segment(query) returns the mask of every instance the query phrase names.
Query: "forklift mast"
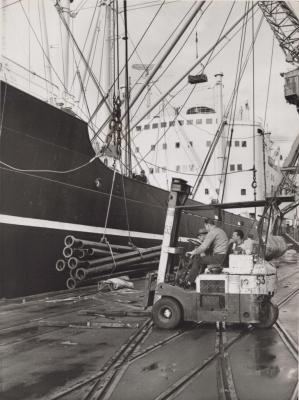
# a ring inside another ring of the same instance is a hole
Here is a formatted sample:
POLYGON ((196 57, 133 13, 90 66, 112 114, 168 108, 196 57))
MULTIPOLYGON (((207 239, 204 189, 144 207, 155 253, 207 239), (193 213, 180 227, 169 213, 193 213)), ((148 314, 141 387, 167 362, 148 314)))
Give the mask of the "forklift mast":
POLYGON ((165 282, 165 278, 169 275, 173 266, 173 258, 178 254, 182 254, 184 248, 177 247, 178 237, 178 233, 181 215, 181 210, 176 209, 177 206, 183 206, 189 196, 191 188, 184 179, 173 178, 172 181, 169 198, 163 238, 160 260, 158 269, 157 284, 165 282))

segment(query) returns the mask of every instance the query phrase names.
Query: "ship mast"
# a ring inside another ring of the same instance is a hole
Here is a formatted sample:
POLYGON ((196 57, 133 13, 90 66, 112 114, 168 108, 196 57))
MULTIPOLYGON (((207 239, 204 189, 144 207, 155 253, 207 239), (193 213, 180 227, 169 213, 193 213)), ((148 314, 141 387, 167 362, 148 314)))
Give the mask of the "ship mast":
MULTIPOLYGON (((108 92, 112 88, 114 81, 113 83, 114 60, 114 49, 113 26, 113 14, 112 10, 113 0, 106 0, 103 4, 106 8, 106 15, 105 20, 106 18, 105 39, 105 62, 106 60, 104 71, 104 77, 102 85, 104 93, 108 93, 109 93, 108 97, 108 103, 111 104, 113 103, 112 95, 113 91, 108 92)), ((110 112, 111 111, 107 110, 108 117, 111 117, 110 112)))
MULTIPOLYGON (((63 74, 64 90, 63 99, 66 100, 68 96, 69 74, 69 33, 67 29, 62 29, 62 46, 63 68, 63 74)), ((70 19, 70 4, 72 0, 58 0, 58 2, 60 6, 60 11, 65 21, 67 26, 69 27, 70 19)))
MULTIPOLYGON (((216 183, 215 187, 220 189, 217 195, 218 198, 221 198, 221 191, 225 189, 222 188, 223 184, 223 175, 217 175, 221 174, 224 168, 225 160, 225 150, 226 142, 224 137, 224 133, 222 130, 216 149, 216 169, 217 167, 215 184, 216 183)), ((223 118, 223 92, 222 94, 223 82, 222 84, 223 73, 218 73, 215 75, 216 79, 216 104, 217 126, 219 126, 223 118)))
POLYGON ((126 143, 125 160, 126 172, 127 176, 132 177, 132 165, 131 148, 130 125, 130 113, 129 100, 130 96, 129 89, 129 85, 128 62, 128 41, 127 18, 127 2, 128 1, 124 0, 124 13, 125 35, 124 39, 125 41, 125 89, 126 119, 126 143))
POLYGON ((42 21, 41 25, 41 29, 43 48, 45 52, 46 55, 45 60, 45 74, 47 90, 47 94, 49 95, 49 99, 48 99, 50 103, 53 103, 54 99, 53 92, 53 85, 52 72, 50 63, 50 59, 49 44, 47 27, 44 0, 39 0, 38 3, 38 7, 40 11, 42 21))
POLYGON ((1 74, 4 73, 5 65, 6 44, 6 36, 5 38, 6 32, 6 0, 4 0, 2 1, 1 20, 1 28, 2 26, 1 33, 2 31, 1 37, 0 60, 0 72, 1 74))

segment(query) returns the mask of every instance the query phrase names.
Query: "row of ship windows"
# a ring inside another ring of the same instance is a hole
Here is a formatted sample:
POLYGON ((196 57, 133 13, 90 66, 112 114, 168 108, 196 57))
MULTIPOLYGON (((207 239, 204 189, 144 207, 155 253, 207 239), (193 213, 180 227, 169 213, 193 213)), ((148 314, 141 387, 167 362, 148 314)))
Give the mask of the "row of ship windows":
MULTIPOLYGON (((240 193, 241 195, 245 195, 247 194, 246 189, 242 188, 241 190, 240 188, 240 193)), ((211 194, 210 193, 209 189, 207 188, 204 189, 204 194, 207 195, 211 194)), ((216 193, 219 194, 219 189, 216 189, 216 193)))
MULTIPOLYGON (((234 146, 237 147, 241 147, 246 148, 247 146, 247 141, 241 141, 238 140, 234 141, 234 146)), ((228 141, 227 142, 227 147, 231 147, 232 145, 232 141, 230 140, 228 141)), ((212 142, 210 141, 206 141, 206 146, 209 147, 211 146, 212 142)))
MULTIPOLYGON (((191 165, 177 165, 175 169, 177 171, 175 172, 180 172, 195 171, 195 165, 193 164, 189 164, 191 165)), ((165 173, 167 172, 167 168, 165 167, 160 167, 156 166, 155 168, 149 168, 149 173, 152 174, 157 173, 161 173, 159 172, 165 173)), ((242 164, 230 164, 230 171, 242 171, 242 164)))
MULTIPOLYGON (((175 148, 180 148, 180 142, 175 142, 175 148)), ((167 149, 167 143, 163 143, 162 145, 162 149, 167 149)), ((154 151, 156 149, 156 145, 151 145, 151 151, 154 151)), ((188 147, 193 147, 193 142, 191 141, 188 142, 188 147)), ((140 148, 138 147, 136 147, 136 151, 137 153, 140 152, 140 148)))
MULTIPOLYGON (((247 141, 234 141, 235 147, 247 147, 247 141)), ((175 148, 180 148, 180 142, 175 142, 175 148)), ((162 149, 167 149, 167 143, 163 143, 162 145, 162 149)), ((206 141, 206 146, 209 147, 210 147, 212 142, 210 141, 206 141)), ((188 145, 189 147, 193 147, 193 142, 189 140, 188 145)), ((156 145, 151 145, 151 151, 153 151, 156 149, 156 145)), ((227 141, 227 146, 231 146, 231 141, 227 141)), ((136 147, 136 151, 137 153, 141 150, 140 149, 139 147, 136 147)))
MULTIPOLYGON (((171 127, 175 126, 176 123, 181 126, 183 126, 186 121, 187 126, 188 125, 194 125, 192 124, 200 125, 204 123, 209 124, 213 124, 213 118, 206 118, 205 120, 201 119, 191 120, 186 120, 170 121, 169 123, 165 122, 157 123, 153 123, 152 125, 148 124, 146 124, 142 127, 141 125, 136 126, 136 131, 141 131, 142 129, 147 130, 151 129, 156 129, 160 126, 162 128, 166 128, 167 126, 171 127)), ((217 119, 215 119, 216 124, 217 123, 217 119)))

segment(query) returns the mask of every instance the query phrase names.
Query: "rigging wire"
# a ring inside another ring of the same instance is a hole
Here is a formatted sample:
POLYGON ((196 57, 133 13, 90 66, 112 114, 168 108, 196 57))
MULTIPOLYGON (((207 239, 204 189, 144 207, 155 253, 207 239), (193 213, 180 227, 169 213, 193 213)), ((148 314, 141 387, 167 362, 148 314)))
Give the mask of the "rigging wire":
MULTIPOLYGON (((153 87, 153 86, 157 87, 156 82, 160 80, 167 70, 172 64, 176 58, 177 56, 185 45, 188 40, 194 31, 195 27, 196 29, 196 23, 195 26, 194 26, 182 45, 169 63, 163 71, 157 78, 157 81, 154 81, 150 87, 151 90, 153 87)), ((147 95, 145 94, 141 100, 138 107, 136 108, 135 113, 132 117, 133 118, 136 116, 141 107, 141 106, 147 95)), ((198 18, 197 23, 199 21, 211 4, 211 1, 208 6, 202 12, 201 16, 198 18)), ((191 9, 188 11, 189 12, 191 9)))
MULTIPOLYGON (((100 65, 98 79, 99 83, 101 81, 103 68, 104 52, 104 41, 102 41, 101 56, 100 61, 100 65)), ((99 106, 102 102, 103 101, 99 102, 100 98, 100 94, 98 92, 97 97, 97 103, 95 104, 98 104, 96 108, 93 112, 93 113, 89 120, 88 123, 93 119, 93 115, 96 115, 96 124, 97 122, 97 112, 100 108, 100 106, 99 106)), ((95 58, 97 43, 98 43, 99 33, 96 40, 96 41, 93 59, 92 62, 93 63, 95 58)), ((106 28, 106 19, 105 17, 104 22, 103 36, 105 36, 106 28)))
POLYGON ((59 87, 53 83, 51 82, 47 79, 40 75, 35 72, 28 70, 28 68, 18 63, 10 58, 6 56, 2 55, 3 58, 7 60, 11 63, 28 72, 35 76, 44 81, 48 84, 49 84, 57 89, 59 89, 59 87))
MULTIPOLYGON (((3 103, 2 102, 2 85, 0 85, 0 103, 1 107, 0 107, 2 111, 1 113, 0 128, 0 137, 1 139, 3 128, 4 114, 6 102, 7 87, 7 83, 5 86, 3 98, 3 103), (3 104, 3 106, 1 105, 3 104)), ((5 76, 6 78, 6 75, 5 76)))
MULTIPOLYGON (((216 59, 217 57, 224 49, 237 35, 241 30, 242 28, 241 26, 227 41, 218 51, 215 55, 211 58, 210 63, 216 59)), ((175 108, 176 107, 171 106, 170 102, 173 98, 179 95, 189 84, 187 82, 175 95, 171 96, 170 95, 168 96, 172 98, 166 103, 166 107, 168 104, 173 108, 175 108)), ((203 128, 196 126, 196 129, 203 131, 208 134, 212 136, 214 136, 214 134, 208 131, 203 128)), ((252 137, 252 135, 248 137, 242 137, 242 139, 251 139, 252 137)), ((150 123, 153 121, 153 117, 150 122, 150 123)), ((249 21, 251 19, 250 15, 249 17, 249 21)), ((257 11, 258 10, 255 10, 255 14, 257 11)), ((183 118, 185 117, 181 117, 185 120, 187 120, 183 118)), ((137 137, 139 134, 135 136, 137 137)), ((202 71, 203 70, 199 71, 202 72, 202 71)), ((157 88, 159 91, 158 87, 157 88)))
MULTIPOLYGON (((28 25, 28 47, 29 51, 28 64, 28 69, 31 70, 31 34, 30 25, 28 25)), ((28 11, 29 21, 30 19, 30 15, 31 11, 30 4, 28 1, 28 11)), ((29 86, 30 89, 31 87, 31 74, 28 74, 29 86)))
MULTIPOLYGON (((210 149, 211 150, 210 153, 211 153, 208 159, 207 158, 207 163, 209 163, 212 155, 212 150, 213 152, 216 145, 215 146, 216 135, 218 134, 222 124, 224 123, 224 118, 221 122, 220 126, 215 136, 210 149)), ((241 79, 244 73, 254 44, 254 41, 251 45, 246 58, 242 72, 241 76, 240 74, 240 79, 241 79)), ((233 91, 229 101, 225 113, 224 111, 224 116, 226 115, 231 106, 235 95, 234 91, 233 91)), ((263 17, 261 17, 257 30, 256 29, 254 40, 256 40, 257 36, 261 26, 263 19, 263 17)), ((198 180, 199 182, 200 178, 200 173, 199 176, 198 180)), ((197 188, 198 186, 198 182, 196 184, 197 188)))
POLYGON ((113 67, 112 65, 113 71, 113 98, 117 97, 116 96, 116 85, 118 81, 117 79, 116 81, 116 47, 117 45, 115 40, 116 34, 116 30, 115 11, 114 13, 115 7, 115 0, 112 0, 111 6, 112 16, 112 26, 113 46, 113 67))
MULTIPOLYGON (((66 71, 64 67, 65 64, 64 55, 65 54, 63 50, 62 45, 60 49, 61 54, 62 66, 63 66, 62 71, 64 83, 66 78, 65 72, 66 74, 66 71)), ((59 24, 60 38, 60 43, 62 43, 62 22, 63 21, 59 20, 59 24)), ((65 90, 66 92, 67 90, 66 86, 65 88, 64 86, 65 90)))
MULTIPOLYGON (((146 164, 161 169, 161 170, 173 173, 177 173, 178 171, 175 170, 170 168, 162 167, 160 165, 147 161, 146 164)), ((226 173, 229 175, 239 174, 247 172, 252 172, 252 168, 248 168, 250 169, 246 169, 239 171, 230 171, 226 173)), ((226 174, 223 172, 220 173, 206 173, 201 176, 206 177, 211 177, 222 176, 226 174)), ((183 175, 190 176, 198 176, 198 173, 184 172, 180 171, 179 173, 183 175)), ((142 162, 142 160, 139 161, 142 162)))
POLYGON ((25 1, 23 0, 17 0, 12 3, 8 4, 7 4, 3 6, 0 7, 0 10, 4 9, 13 5, 22 1, 25 1))
MULTIPOLYGON (((162 50, 165 44, 171 39, 174 32, 178 29, 180 25, 187 16, 190 11, 195 4, 196 6, 196 2, 195 2, 188 11, 185 15, 184 17, 167 40, 164 44, 163 46, 156 55, 153 60, 155 59, 162 50)), ((107 120, 106 120, 103 125, 99 129, 97 134, 98 134, 102 131, 109 121, 107 120)), ((96 137, 94 137, 93 136, 92 141, 95 140, 96 137)), ((110 89, 111 91, 111 87, 108 92, 109 93, 110 89)), ((123 70, 122 68, 122 70, 121 73, 123 70)), ((135 84, 136 86, 136 83, 135 84)), ((145 99, 145 96, 144 97, 145 99)))
MULTIPOLYGON (((160 5, 160 0, 157 0, 156 3, 151 5, 150 3, 155 3, 153 2, 149 2, 149 5, 142 7, 137 7, 137 5, 131 5, 128 7, 128 11, 143 10, 141 9, 150 8, 156 7, 160 5), (133 8, 134 7, 136 8, 133 8)), ((178 2, 183 0, 167 0, 165 4, 169 4, 178 2)), ((85 7, 80 10, 85 10, 93 8, 93 7, 89 6, 91 7, 85 7)), ((123 13, 123 10, 121 10, 120 13, 123 13)), ((143 4, 145 4, 144 2, 143 4)))
MULTIPOLYGON (((104 99, 100 100, 99 100, 101 95, 98 91, 97 95, 97 99, 96 103, 97 105, 87 122, 88 124, 92 121, 94 116, 97 116, 97 112, 104 103, 104 99)), ((101 50, 100 63, 99 69, 98 82, 100 82, 101 81, 103 65, 104 57, 104 41, 102 41, 102 46, 101 50)), ((97 54, 97 46, 99 38, 100 29, 98 29, 98 32, 95 41, 95 43, 92 57, 91 66, 92 67, 94 63, 96 54, 97 54)), ((105 17, 104 19, 104 23, 103 36, 105 36, 106 28, 106 23, 107 21, 105 17)), ((87 88, 89 81, 90 77, 88 74, 87 80, 85 86, 85 90, 87 90, 87 88)), ((98 22, 100 17, 100 13, 99 12, 98 20, 98 22)), ((108 98, 108 94, 106 97, 108 98)), ((107 123, 109 122, 108 120, 107 123)))
MULTIPOLYGON (((92 158, 87 162, 72 169, 61 171, 56 170, 40 169, 23 169, 17 168, 11 165, 0 160, 0 164, 4 165, 6 167, 19 172, 28 172, 45 173, 49 173, 64 174, 74 172, 82 168, 83 168, 93 161, 93 160, 98 157, 96 156, 92 158)), ((48 59, 44 51, 30 22, 30 20, 28 20, 27 15, 24 9, 23 10, 23 11, 27 19, 28 23, 36 38, 42 50, 44 55, 48 59)), ((0 128, 1 128, 0 135, 2 132, 3 121, 4 113, 4 107, 3 105, 2 112, 0 128)), ((6 87, 5 86, 4 99, 5 101, 6 93, 6 87)), ((93 127, 89 126, 93 131, 94 131, 93 127)), ((54 68, 52 67, 54 72, 55 72, 54 68)), ((58 75, 57 75, 59 80, 60 80, 58 75)), ((17 1, 20 3, 20 0, 17 1)), ((64 86, 62 82, 61 80, 62 85, 64 86)), ((22 9, 23 7, 21 3, 22 9)), ((74 49, 73 47, 73 51, 74 53, 74 49)), ((50 64, 50 60, 48 60, 49 62, 50 64)), ((78 65, 77 63, 77 67, 78 69, 78 65)))
MULTIPOLYGON (((194 198, 199 187, 202 178, 201 177, 206 170, 210 162, 213 153, 216 148, 218 142, 221 137, 223 131, 225 118, 228 112, 233 105, 233 100, 227 107, 227 109, 225 113, 223 113, 221 121, 219 121, 219 125, 210 148, 208 152, 207 153, 202 165, 201 169, 195 182, 193 186, 193 193, 192 198, 194 198)), ((218 36, 218 38, 216 44, 217 46, 217 44, 221 38, 226 25, 234 7, 235 3, 234 1, 228 14, 224 24, 218 36)), ((215 47, 209 55, 208 61, 210 60, 213 54, 216 47, 215 47)), ((219 197, 219 189, 217 190, 216 188, 216 193, 219 197)), ((245 15, 247 15, 246 13, 245 11, 245 15)), ((244 20, 243 23, 244 25, 244 20)))
POLYGON ((67 31, 81 58, 85 64, 86 67, 98 91, 100 92, 103 99, 109 111, 111 112, 110 104, 109 103, 107 99, 102 92, 103 92, 101 86, 98 81, 85 58, 77 42, 68 25, 63 15, 62 16, 61 8, 56 4, 57 11, 61 20, 67 31))
MULTIPOLYGON (((81 3, 82 4, 79 4, 75 10, 75 13, 79 13, 79 12, 85 5, 88 1, 89 0, 82 0, 81 3)), ((96 7, 99 5, 94 6, 96 7)), ((90 8, 89 6, 88 8, 90 8)))
MULTIPOLYGON (((218 42, 227 23, 233 9, 234 5, 234 2, 232 6, 233 7, 231 7, 227 16, 224 24, 221 30, 216 43, 218 43, 218 42)), ((209 55, 208 59, 205 64, 203 70, 203 72, 210 61, 216 47, 216 45, 209 55)), ((195 90, 195 86, 191 89, 189 94, 184 102, 182 107, 180 108, 184 108, 185 105, 191 96, 194 90, 195 90)), ((157 145, 166 134, 170 128, 170 126, 156 142, 157 145)), ((151 152, 149 151, 144 155, 142 160, 151 152)), ((173 120, 174 121, 178 118, 179 114, 180 113, 178 113, 173 120)))
MULTIPOLYGON (((168 64, 157 78, 157 81, 159 81, 166 72, 168 70, 175 60, 193 33, 197 26, 197 24, 203 16, 208 9, 212 3, 213 2, 209 2, 209 3, 205 9, 202 12, 200 16, 196 22, 194 26, 177 52, 170 61, 169 64, 168 64)), ((210 53, 213 54, 213 53, 214 52, 210 53)))
MULTIPOLYGON (((108 90, 107 93, 108 97, 111 91, 114 87, 116 80, 119 81, 121 73, 124 71, 125 67, 124 65, 120 72, 118 72, 118 76, 114 79, 114 81, 111 86, 108 90)), ((157 16, 164 3, 159 7, 159 9, 155 14, 145 32, 146 33, 149 29, 153 22, 157 16)), ((96 139, 98 135, 105 127, 109 121, 108 120, 104 122, 104 123, 100 128, 96 136, 91 139, 92 141, 96 140, 96 139)), ((99 103, 93 112, 92 115, 91 120, 97 114, 103 103, 99 103)), ((128 59, 128 61, 129 61, 144 37, 144 34, 141 39, 139 41, 135 49, 128 59)), ((102 69, 103 56, 102 56, 101 63, 101 67, 100 72, 102 69)), ((106 19, 105 21, 105 29, 106 27, 106 19)), ((103 47, 102 49, 102 53, 103 55, 103 47)))
MULTIPOLYGON (((231 150, 231 147, 234 130, 237 103, 240 83, 241 82, 240 75, 241 72, 244 53, 246 34, 248 19, 248 13, 243 21, 242 30, 239 49, 238 59, 236 72, 234 90, 236 94, 233 101, 230 114, 229 121, 232 121, 228 128, 230 128, 230 133, 227 150, 227 158, 224 157, 223 162, 223 169, 225 169, 224 181, 223 182, 223 187, 221 195, 221 204, 224 200, 225 191, 226 185, 226 174, 228 170, 228 167, 231 150)), ((245 13, 249 7, 248 1, 245 4, 245 13)), ((219 190, 220 194, 221 185, 222 183, 220 179, 219 190)))
MULTIPOLYGON (((156 54, 149 63, 150 65, 154 63, 154 62, 162 51, 163 49, 164 51, 165 47, 169 41, 173 38, 174 35, 187 17, 189 13, 190 13, 192 9, 196 4, 196 2, 194 2, 190 8, 187 11, 184 16, 176 26, 174 29, 163 44, 162 45, 156 54)), ((133 90, 137 84, 138 84, 141 77, 134 83, 134 84, 132 88, 133 90)), ((160 6, 160 8, 159 11, 161 8, 160 6)))
MULTIPOLYGON (((210 60, 210 62, 216 58, 220 52, 222 52, 225 47, 227 46, 230 41, 234 39, 234 38, 239 32, 242 28, 239 28, 232 36, 232 37, 228 39, 228 40, 216 54, 210 60)), ((248 62, 250 53, 250 50, 249 50, 246 61, 244 64, 244 67, 242 72, 242 76, 243 76, 245 69, 246 66, 248 62)), ((138 160, 137 163, 139 166, 141 161, 146 163, 145 158, 149 153, 148 151, 142 158, 140 162, 138 160)), ((262 23, 262 18, 261 18, 257 31, 256 36, 259 31, 262 23)), ((253 137, 251 136, 249 137, 242 137, 242 139, 250 139, 253 137)), ((248 13, 248 16, 249 20, 252 18, 248 13)), ((256 10, 255 9, 254 14, 258 11, 256 10)), ((233 93, 231 99, 230 101, 232 101, 233 95, 233 93)), ((181 89, 178 93, 179 93, 183 90, 181 89)), ((183 87, 185 88, 187 85, 187 84, 183 87)), ((165 135, 167 132, 166 130, 165 135)), ((152 118, 151 122, 153 120, 152 118)))
POLYGON ((128 61, 131 59, 135 52, 137 52, 137 49, 153 24, 156 19, 162 8, 165 3, 166 0, 163 0, 163 1, 158 9, 152 18, 146 29, 137 43, 129 57, 128 61))
POLYGON ((116 70, 117 76, 117 84, 118 96, 120 93, 120 53, 119 34, 119 16, 118 1, 116 1, 116 39, 117 45, 116 58, 117 72, 116 70))
MULTIPOLYGON (((139 41, 132 53, 128 59, 128 61, 130 60, 134 53, 137 49, 144 37, 147 32, 156 18, 162 7, 164 3, 164 1, 161 6, 159 8, 150 22, 144 34, 139 41)), ((93 116, 97 113, 102 105, 103 104, 98 104, 92 115, 93 116)), ((117 81, 119 81, 121 73, 124 71, 125 67, 124 65, 120 72, 118 72, 117 81)), ((115 79, 112 85, 108 90, 107 95, 108 96, 115 84, 115 79)), ((107 121, 106 121, 104 126, 103 126, 98 130, 101 131, 102 131, 107 123, 109 122, 107 121)), ((92 140, 95 140, 97 138, 92 138, 92 140)), ((106 25, 106 21, 105 19, 105 23, 106 25)), ((101 63, 101 67, 102 69, 102 65, 101 63)), ((131 91, 133 89, 132 87, 131 91)), ((102 59, 103 61, 103 56, 102 59)))
POLYGON ((266 129, 266 122, 268 107, 268 103, 270 90, 270 86, 272 73, 273 57, 274 49, 274 40, 275 36, 273 32, 272 43, 271 52, 270 65, 269 76, 268 80, 267 93, 266 103, 265 107, 264 122, 264 129, 266 129))
POLYGON ((113 177, 110 192, 108 206, 107 208, 105 221, 103 235, 101 240, 103 240, 106 236, 107 225, 110 212, 111 203, 113 192, 114 185, 115 183, 116 169, 114 169, 113 173, 113 177))
POLYGON ((32 25, 24 8, 22 2, 22 0, 18 0, 19 3, 22 9, 26 19, 36 39, 38 44, 47 60, 57 78, 64 89, 65 91, 66 89, 66 88, 58 73, 56 71, 51 62, 49 58, 45 52, 42 45, 39 40, 37 35, 32 25))
POLYGON ((125 191, 124 176, 123 165, 121 162, 120 164, 121 178, 122 182, 123 192, 123 196, 125 208, 125 213, 127 228, 129 240, 129 244, 133 244, 133 239, 132 241, 131 235, 129 219, 127 202, 126 189, 125 191))
MULTIPOLYGON (((97 0, 96 6, 94 7, 94 11, 92 14, 91 20, 90 21, 88 25, 89 26, 85 39, 82 50, 82 53, 84 53, 86 45, 87 45, 88 38, 91 31, 91 28, 93 24, 94 19, 96 14, 96 10, 98 5, 98 1, 100 0, 97 0)), ((73 87, 74 83, 76 74, 74 74, 74 75, 71 86, 70 87, 70 91, 73 87)), ((100 13, 101 9, 100 9, 97 21, 96 20, 97 24, 100 16, 100 13)), ((79 67, 82 61, 80 58, 79 63, 79 67)), ((79 102, 81 97, 79 93, 79 102)), ((91 43, 91 49, 92 47, 93 43, 92 45, 91 43)))
MULTIPOLYGON (((211 4, 211 1, 208 6, 203 10, 201 15, 189 34, 181 46, 165 68, 157 78, 157 80, 151 84, 150 89, 152 89, 154 85, 155 86, 156 86, 156 82, 159 81, 173 63, 190 37, 194 31, 198 22, 204 14, 211 4)), ((133 118, 136 116, 140 108, 140 106, 135 110, 135 114, 131 117, 133 118)), ((146 95, 142 98, 142 99, 140 103, 142 104, 146 95)))
MULTIPOLYGON (((145 116, 145 115, 154 110, 157 105, 175 88, 186 78, 188 74, 198 66, 208 55, 214 48, 215 44, 205 52, 187 71, 180 77, 178 81, 175 82, 163 96, 156 101, 154 105, 153 104, 144 116, 140 117, 139 116, 139 120, 133 125, 133 129, 145 116)), ((243 19, 245 17, 244 15, 239 18, 235 22, 225 33, 220 39, 218 43, 218 44, 224 40, 239 24, 243 19)), ((255 5, 254 4, 253 8, 257 6, 255 5)), ((249 13, 250 9, 248 12, 249 13)))
POLYGON ((78 78, 82 93, 83 93, 83 97, 87 112, 89 117, 90 117, 90 112, 89 105, 87 100, 86 95, 84 88, 84 84, 77 64, 75 58, 74 59, 74 60, 76 64, 77 70, 77 74, 78 78))
MULTIPOLYGON (((40 2, 38 2, 38 9, 39 23, 40 31, 42 35, 42 24, 41 17, 40 2)), ((43 55, 43 63, 44 73, 45 77, 47 77, 46 68, 46 60, 44 54, 43 55)), ((46 82, 46 90, 47 98, 49 98, 49 89, 47 79, 46 82)))
POLYGON ((1 164, 10 169, 14 171, 21 172, 41 173, 45 173, 62 174, 66 174, 74 172, 79 170, 85 167, 94 161, 97 157, 98 156, 93 156, 89 161, 74 168, 67 170, 61 171, 57 170, 37 169, 23 169, 15 167, 10 164, 4 162, 0 160, 0 164, 1 164))
POLYGON ((263 167, 264 187, 264 197, 266 197, 267 193, 267 184, 266 163, 266 156, 265 152, 266 148, 265 134, 267 113, 268 109, 268 103, 270 90, 270 86, 272 73, 273 58, 274 50, 274 40, 275 36, 273 32, 272 41, 271 51, 270 64, 269 75, 268 80, 267 91, 267 95, 265 108, 264 121, 264 130, 262 134, 263 157, 263 167))
MULTIPOLYGON (((147 8, 150 8, 158 6, 160 4, 160 0, 156 0, 158 1, 147 2, 146 4, 146 2, 142 4, 142 8, 141 6, 137 7, 137 4, 135 5, 128 6, 128 11, 132 11, 139 10, 147 8), (157 4, 154 4, 155 3, 157 4)), ((178 0, 169 0, 164 3, 167 4, 167 5, 173 3, 180 1, 178 0)), ((123 12, 122 10, 121 12, 123 12)))

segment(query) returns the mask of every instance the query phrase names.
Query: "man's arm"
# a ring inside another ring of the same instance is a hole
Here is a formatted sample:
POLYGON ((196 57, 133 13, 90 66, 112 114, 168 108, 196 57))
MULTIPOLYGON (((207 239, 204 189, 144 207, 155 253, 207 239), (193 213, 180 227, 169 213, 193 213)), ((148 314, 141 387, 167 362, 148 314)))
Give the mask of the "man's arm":
POLYGON ((215 235, 213 231, 210 231, 205 238, 202 244, 194 249, 194 250, 190 252, 190 256, 192 256, 206 252, 207 250, 212 244, 215 238, 215 235))

